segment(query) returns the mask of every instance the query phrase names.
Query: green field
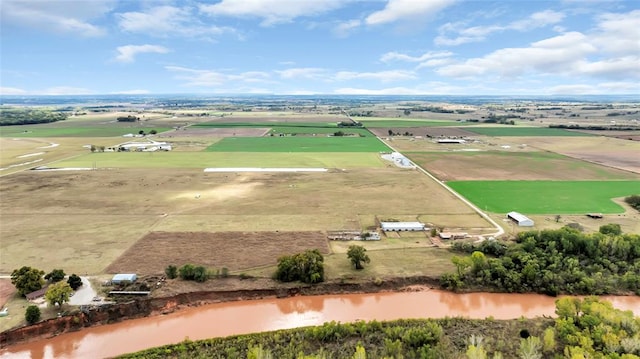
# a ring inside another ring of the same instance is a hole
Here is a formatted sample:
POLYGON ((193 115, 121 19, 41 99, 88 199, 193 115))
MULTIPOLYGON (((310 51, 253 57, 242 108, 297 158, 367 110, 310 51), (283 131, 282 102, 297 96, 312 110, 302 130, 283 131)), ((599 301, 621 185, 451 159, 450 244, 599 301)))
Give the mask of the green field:
POLYGON ((325 137, 293 136, 279 137, 276 136, 272 137, 229 137, 215 143, 207 148, 207 151, 220 152, 373 152, 390 151, 390 149, 380 141, 373 137, 325 137))
POLYGON ((270 122, 265 121, 247 122, 207 122, 193 125, 192 127, 217 128, 249 127, 256 127, 260 128, 271 127, 300 127, 323 128, 338 128, 337 123, 333 122, 286 122, 286 120, 280 119, 281 120, 270 122))
POLYGON ((481 135, 492 136, 552 136, 572 137, 585 136, 593 136, 589 134, 579 132, 569 131, 564 129, 541 127, 520 127, 506 126, 504 127, 466 127, 465 130, 481 135))
POLYGON ((344 127, 340 128, 334 127, 329 128, 325 127, 300 127, 280 126, 276 126, 271 129, 270 133, 279 134, 279 133, 286 134, 299 134, 308 135, 319 134, 323 135, 332 134, 336 132, 340 131, 346 134, 353 134, 364 137, 375 137, 370 131, 362 128, 356 128, 344 127))
POLYGON ((640 193, 640 181, 451 181, 446 183, 480 208, 496 213, 506 213, 510 211, 517 211, 526 214, 578 214, 591 212, 612 213, 623 213, 624 209, 610 199, 640 193))
POLYGON ((436 120, 425 120, 419 119, 415 120, 399 119, 389 118, 369 119, 360 121, 366 128, 380 128, 393 127, 397 128, 402 127, 441 127, 464 126, 469 125, 472 123, 458 121, 436 120))
POLYGON ((277 153, 259 152, 261 153, 224 152, 114 152, 112 153, 90 153, 51 164, 50 167, 81 167, 90 168, 94 166, 101 168, 195 168, 218 167, 260 167, 345 168, 380 167, 384 165, 378 154, 361 152, 351 153, 321 153, 313 152, 277 153))
POLYGON ((125 134, 138 134, 140 130, 148 132, 155 129, 158 133, 170 130, 170 128, 158 127, 46 127, 31 125, 23 125, 21 126, 12 126, 0 127, 0 136, 5 137, 29 137, 36 138, 59 137, 110 137, 121 136, 125 134))

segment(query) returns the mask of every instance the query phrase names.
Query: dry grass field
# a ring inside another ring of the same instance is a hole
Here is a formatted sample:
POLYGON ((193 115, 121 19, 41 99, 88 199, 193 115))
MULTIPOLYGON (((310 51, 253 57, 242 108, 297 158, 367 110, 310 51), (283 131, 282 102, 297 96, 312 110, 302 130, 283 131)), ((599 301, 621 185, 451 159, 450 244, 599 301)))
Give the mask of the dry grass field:
POLYGON ((111 273, 132 272, 144 275, 163 273, 166 265, 175 265, 179 267, 187 263, 220 269, 225 267, 232 271, 237 271, 267 265, 273 265, 280 256, 294 254, 309 249, 317 249, 324 254, 329 254, 329 248, 326 233, 318 231, 314 232, 152 232, 143 237, 127 250, 115 261, 107 267, 106 272, 111 273))
POLYGON ((3 223, 0 229, 1 245, 0 272, 6 273, 22 265, 47 266, 81 274, 99 274, 138 240, 153 231, 179 232, 298 231, 319 231, 335 229, 361 229, 375 221, 375 217, 386 216, 413 218, 417 216, 426 221, 447 214, 474 218, 473 227, 489 227, 473 211, 425 176, 415 171, 386 167, 353 169, 321 173, 205 173, 200 170, 182 169, 130 169, 66 172, 41 172, 27 171, 0 178, 0 187, 3 197, 0 207, 3 223))

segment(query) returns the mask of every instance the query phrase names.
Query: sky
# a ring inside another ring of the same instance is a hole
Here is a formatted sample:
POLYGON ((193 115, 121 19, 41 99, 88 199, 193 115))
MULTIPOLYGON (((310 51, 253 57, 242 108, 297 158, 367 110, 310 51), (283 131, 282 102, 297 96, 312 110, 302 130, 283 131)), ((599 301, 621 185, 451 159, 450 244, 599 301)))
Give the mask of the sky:
POLYGON ((438 95, 533 95, 640 94, 640 1, 559 0, 555 1, 415 0, 136 0, 0 0, 0 95, 155 94, 297 94, 438 95))

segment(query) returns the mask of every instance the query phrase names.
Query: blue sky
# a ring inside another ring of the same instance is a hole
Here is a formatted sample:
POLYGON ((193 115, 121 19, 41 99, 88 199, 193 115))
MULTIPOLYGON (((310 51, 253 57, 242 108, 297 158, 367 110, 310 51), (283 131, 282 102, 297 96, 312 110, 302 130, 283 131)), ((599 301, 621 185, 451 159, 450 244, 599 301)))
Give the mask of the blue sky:
POLYGON ((0 91, 4 95, 68 94, 151 94, 174 93, 242 94, 253 93, 278 94, 420 94, 482 95, 640 94, 640 1, 563 0, 559 1, 367 0, 225 0, 219 1, 1 0, 0 91))

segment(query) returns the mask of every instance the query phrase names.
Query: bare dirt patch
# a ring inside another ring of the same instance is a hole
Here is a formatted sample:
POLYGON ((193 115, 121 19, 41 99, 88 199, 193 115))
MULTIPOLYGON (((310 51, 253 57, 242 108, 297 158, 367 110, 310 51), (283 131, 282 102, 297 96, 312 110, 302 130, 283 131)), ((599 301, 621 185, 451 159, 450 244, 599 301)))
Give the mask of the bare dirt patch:
POLYGON ((12 284, 10 279, 0 279, 0 308, 1 310, 4 306, 15 293, 16 289, 13 284, 12 284))
POLYGON ((322 253, 326 254, 330 252, 325 232, 316 231, 299 232, 151 232, 138 241, 113 263, 107 267, 106 271, 110 273, 125 272, 134 272, 140 274, 162 273, 167 265, 172 264, 178 266, 188 263, 214 268, 226 267, 232 271, 242 270, 262 266, 275 264, 279 256, 301 252, 307 249, 318 249, 322 253))

